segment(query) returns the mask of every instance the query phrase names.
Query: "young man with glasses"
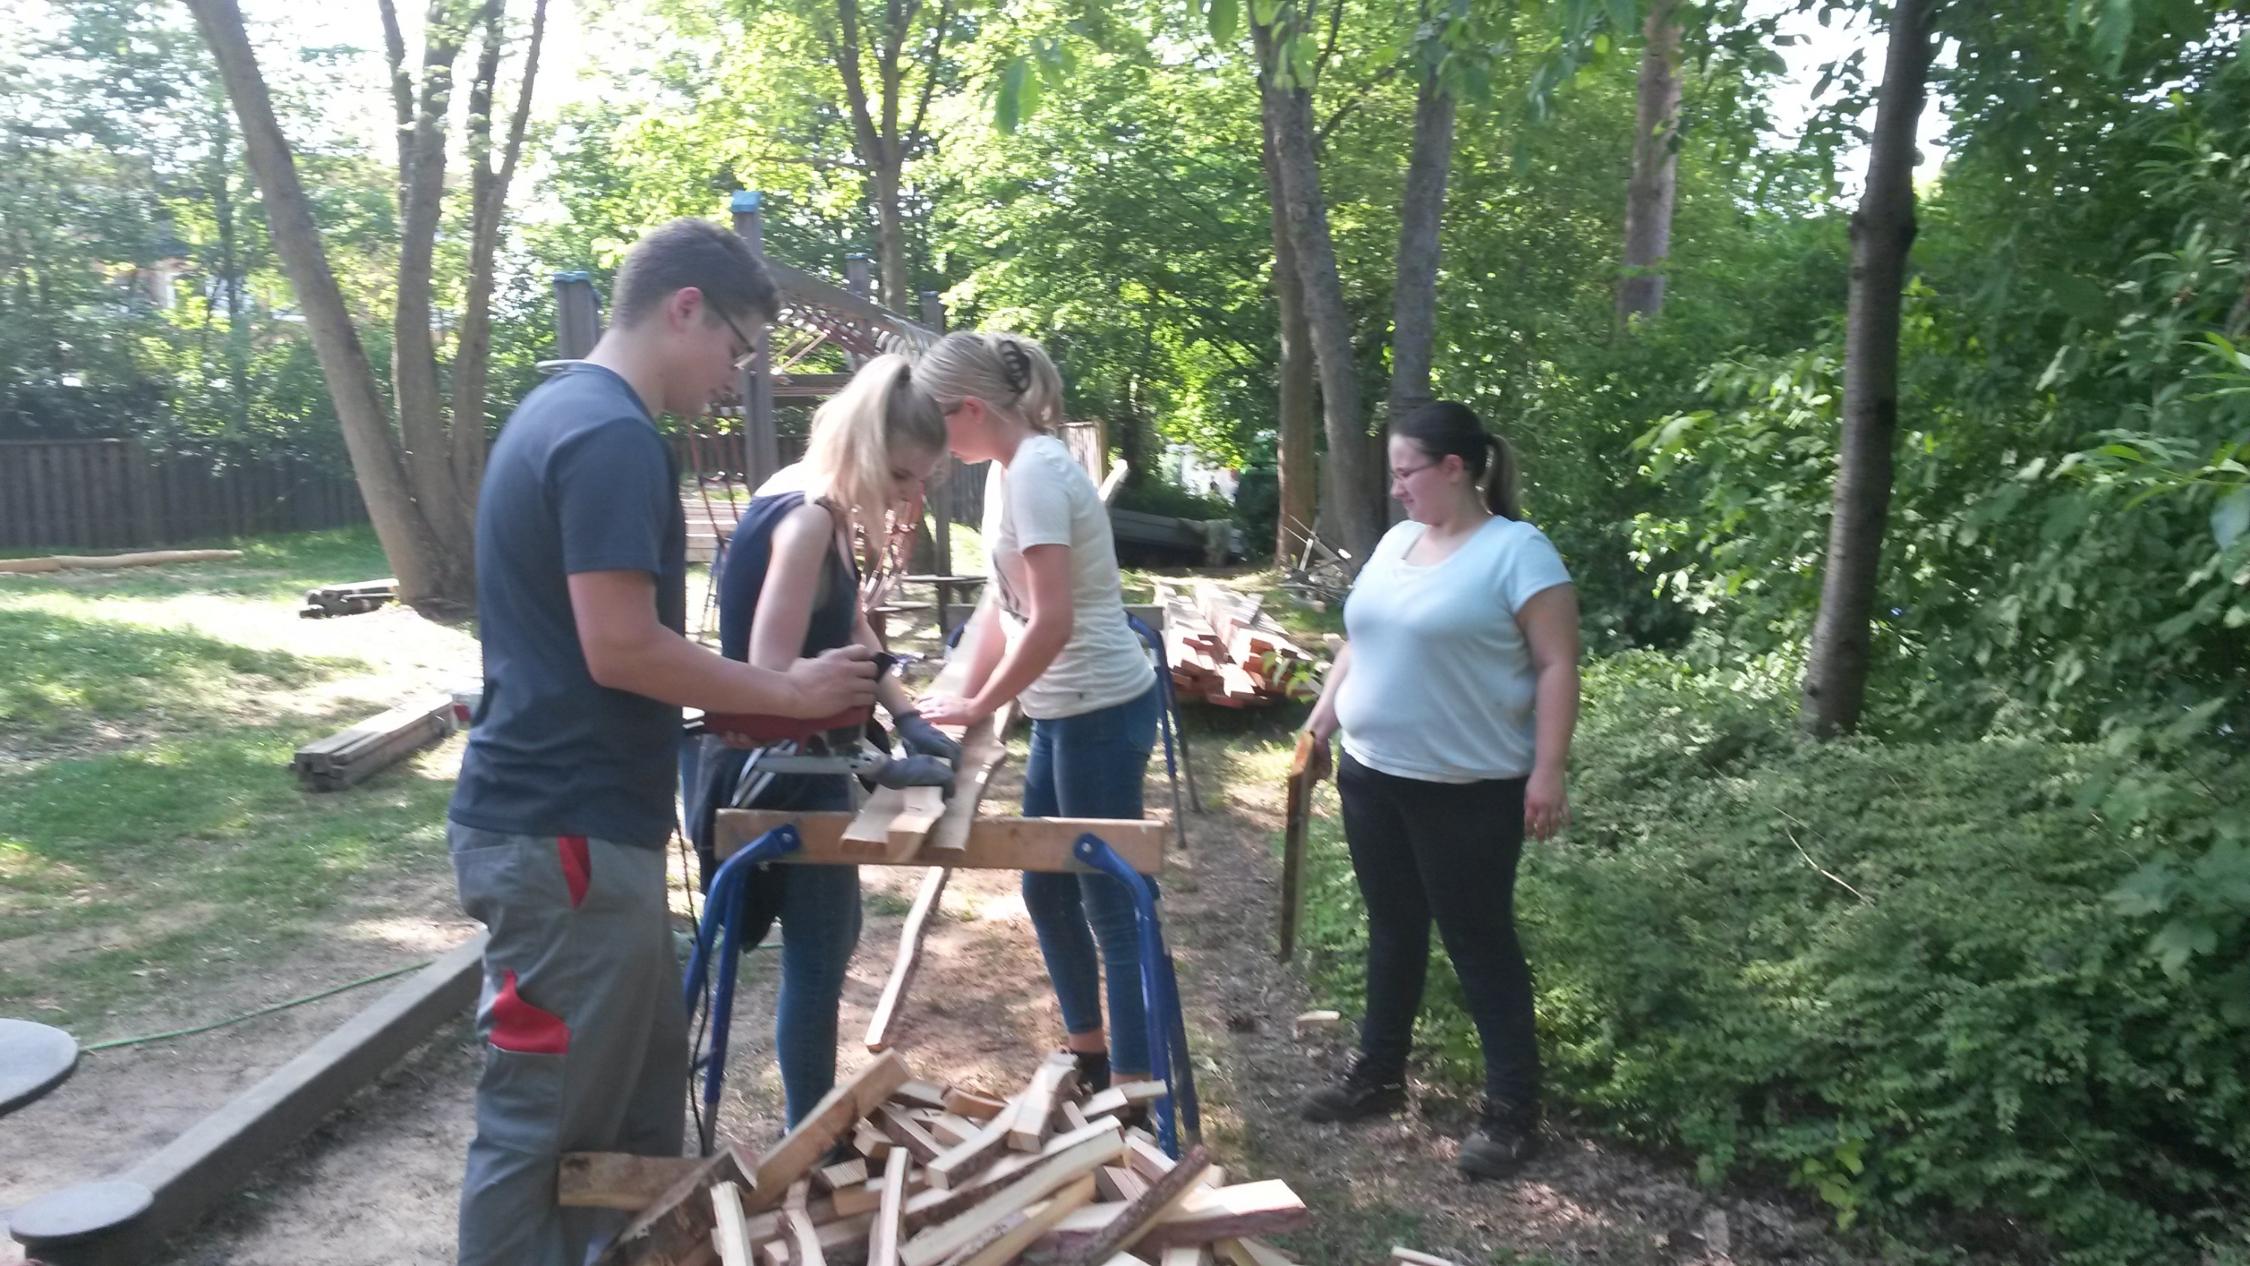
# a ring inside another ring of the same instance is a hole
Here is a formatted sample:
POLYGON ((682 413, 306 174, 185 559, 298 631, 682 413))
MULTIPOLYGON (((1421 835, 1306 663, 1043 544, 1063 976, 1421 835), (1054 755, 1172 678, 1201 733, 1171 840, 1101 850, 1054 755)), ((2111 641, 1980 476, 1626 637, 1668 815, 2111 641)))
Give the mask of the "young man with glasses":
POLYGON ((873 702, 876 670, 866 649, 852 646, 775 671, 724 658, 685 638, 685 528, 676 469, 656 415, 701 416, 755 347, 747 330, 777 314, 777 293, 764 267, 739 238, 707 222, 683 218, 653 232, 630 251, 614 282, 614 323, 587 358, 542 383, 519 404, 491 450, 478 509, 475 563, 485 688, 449 814, 449 838, 463 907, 489 930, 477 1027, 486 1047, 459 1217, 461 1266, 579 1266, 624 1224, 624 1215, 556 1206, 559 1157, 570 1150, 680 1156, 688 1052, 678 970, 669 928, 666 872, 683 708, 819 718, 873 702))

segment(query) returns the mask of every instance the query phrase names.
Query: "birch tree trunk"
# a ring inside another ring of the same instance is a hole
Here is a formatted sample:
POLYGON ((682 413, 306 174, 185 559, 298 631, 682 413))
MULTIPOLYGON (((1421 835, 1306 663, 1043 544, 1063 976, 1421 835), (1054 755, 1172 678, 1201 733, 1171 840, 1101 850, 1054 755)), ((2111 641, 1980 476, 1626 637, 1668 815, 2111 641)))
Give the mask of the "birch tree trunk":
POLYGON ((1663 271, 1668 255, 1677 179, 1676 140, 1681 99, 1680 60, 1681 29, 1676 19, 1677 0, 1654 0, 1644 26, 1644 45, 1639 74, 1632 175, 1628 186, 1622 270, 1616 293, 1616 315, 1620 326, 1629 326, 1634 319, 1654 319, 1662 310, 1666 280, 1663 271))

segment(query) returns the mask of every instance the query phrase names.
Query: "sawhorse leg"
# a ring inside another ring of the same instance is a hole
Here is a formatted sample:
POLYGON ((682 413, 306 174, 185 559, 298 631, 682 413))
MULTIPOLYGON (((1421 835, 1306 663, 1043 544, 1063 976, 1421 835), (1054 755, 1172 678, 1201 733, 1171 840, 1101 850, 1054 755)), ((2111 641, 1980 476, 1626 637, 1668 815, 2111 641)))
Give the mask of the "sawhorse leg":
POLYGON ((702 1112, 699 1124, 699 1154, 709 1155, 715 1142, 718 1099, 724 1075, 736 972, 742 953, 742 900, 750 874, 758 867, 800 848, 802 840, 795 826, 783 825, 770 830, 725 860, 712 879, 683 987, 683 1001, 691 1020, 703 998, 715 943, 719 952, 716 984, 709 1001, 709 1039, 700 1060, 703 1069, 702 1112))
POLYGON ((1174 1159, 1180 1155, 1179 1137, 1182 1124, 1190 1139, 1200 1140, 1200 1116, 1175 971, 1155 907, 1155 888, 1147 878, 1130 868, 1099 836, 1089 833, 1080 836, 1073 846, 1074 859, 1108 875, 1125 885, 1134 905, 1140 945, 1140 975, 1149 1032, 1152 1076, 1166 1083, 1170 1092, 1155 1105, 1160 1144, 1174 1159))

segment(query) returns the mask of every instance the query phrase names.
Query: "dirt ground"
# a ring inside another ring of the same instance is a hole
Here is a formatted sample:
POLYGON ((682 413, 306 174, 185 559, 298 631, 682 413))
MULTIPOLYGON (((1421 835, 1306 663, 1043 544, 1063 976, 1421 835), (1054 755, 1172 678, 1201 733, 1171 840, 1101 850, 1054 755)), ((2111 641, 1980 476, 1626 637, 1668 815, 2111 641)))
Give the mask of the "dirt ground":
MULTIPOLYGON (((1208 812, 1190 817, 1190 852, 1166 879, 1165 916, 1185 994, 1208 1140, 1235 1175, 1288 1179, 1317 1211, 1313 1229, 1281 1240, 1295 1258, 1311 1263, 1378 1261, 1393 1242, 1467 1262, 1674 1263, 1842 1262, 1849 1259, 1816 1224, 1767 1201, 1705 1194, 1676 1169, 1560 1131, 1528 1173, 1512 1184, 1466 1185, 1450 1167, 1455 1140, 1469 1123, 1470 1105, 1422 1092, 1406 1117, 1354 1129, 1301 1124, 1291 1111, 1295 1095, 1342 1060, 1348 1029, 1296 1038, 1291 1020, 1311 1004, 1303 981, 1271 957, 1279 789, 1239 788, 1219 794, 1217 756, 1198 759, 1208 812)), ((454 1203, 477 1063, 465 1015, 324 1124, 308 1141, 266 1166, 159 1260, 179 1266, 353 1266, 451 1261, 454 1203)), ((50 1099, 0 1122, 0 1210, 64 1182, 96 1177, 167 1139, 368 1003, 378 986, 208 1036, 98 1055, 50 1099)), ((949 884, 895 1043, 921 1077, 999 1093, 1021 1083, 1060 1030, 1013 874, 962 871, 949 884)), ((742 973, 723 1129, 759 1141, 779 1133, 780 1094, 770 1055, 775 964, 762 953, 742 973)), ((919 871, 863 871, 869 916, 842 1005, 844 1066, 866 1060, 860 1037, 885 976, 919 871)), ((437 953, 470 930, 453 909, 450 876, 434 873, 384 903, 423 914, 389 920, 389 935, 437 953)), ((245 1007, 302 992, 302 982, 349 979, 367 969, 368 947, 345 938, 233 1000, 245 1007)), ((1016 802, 1013 760, 986 799, 993 812, 1016 802)), ((1149 788, 1152 809, 1169 803, 1160 758, 1149 788)), ((20 1261, 6 1241, 0 1263, 20 1261)))

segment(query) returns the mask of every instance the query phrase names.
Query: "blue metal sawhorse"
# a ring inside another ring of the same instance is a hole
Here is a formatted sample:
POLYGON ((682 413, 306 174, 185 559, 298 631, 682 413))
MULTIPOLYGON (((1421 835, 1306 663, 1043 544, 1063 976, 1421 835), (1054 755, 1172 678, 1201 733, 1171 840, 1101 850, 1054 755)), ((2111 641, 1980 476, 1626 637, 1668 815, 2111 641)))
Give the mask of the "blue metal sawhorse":
MULTIPOLYGON (((691 1018, 709 993, 709 1036, 703 1052, 695 1055, 691 1069, 702 1068, 702 1151, 707 1155, 714 1143, 718 1099, 723 1082, 737 965, 742 953, 743 900, 750 871, 802 847, 797 829, 785 825, 768 831, 724 861, 712 880, 684 983, 683 1000, 691 1018), (715 948, 719 954, 714 983, 710 963, 715 948)), ((1175 971, 1155 907, 1156 889, 1149 879, 1130 868, 1100 837, 1088 832, 1072 845, 1075 860, 1125 885, 1133 900, 1139 937, 1140 980, 1148 1023, 1153 1077, 1165 1081, 1169 1093, 1154 1106, 1159 1141, 1169 1156, 1178 1157, 1181 1125, 1191 1140, 1200 1137, 1200 1116, 1175 971)))

